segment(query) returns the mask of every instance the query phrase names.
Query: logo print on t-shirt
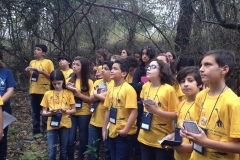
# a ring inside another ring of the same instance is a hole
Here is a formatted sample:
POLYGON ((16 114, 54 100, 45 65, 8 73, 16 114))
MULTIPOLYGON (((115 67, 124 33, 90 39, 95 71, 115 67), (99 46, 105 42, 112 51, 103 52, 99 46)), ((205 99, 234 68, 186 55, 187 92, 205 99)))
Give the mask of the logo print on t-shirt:
POLYGON ((218 108, 215 108, 215 112, 216 111, 218 116, 218 120, 215 125, 214 130, 216 127, 216 126, 224 128, 224 125, 220 119, 219 113, 218 112, 218 108))
POLYGON ((4 93, 6 88, 6 82, 5 84, 6 80, 7 79, 4 79, 0 78, 0 93, 4 93))

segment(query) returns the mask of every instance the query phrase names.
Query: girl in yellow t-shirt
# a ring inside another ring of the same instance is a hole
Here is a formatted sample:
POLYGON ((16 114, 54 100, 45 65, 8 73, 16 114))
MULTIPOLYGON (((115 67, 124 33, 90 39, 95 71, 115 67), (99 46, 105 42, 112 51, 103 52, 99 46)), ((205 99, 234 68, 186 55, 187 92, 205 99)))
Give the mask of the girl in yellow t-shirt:
POLYGON ((151 81, 144 84, 141 92, 140 97, 143 101, 144 106, 144 111, 142 116, 142 120, 141 127, 138 137, 138 141, 140 142, 142 157, 143 160, 151 159, 152 160, 157 159, 155 160, 161 159, 172 160, 174 159, 174 153, 172 149, 165 149, 160 146, 158 142, 168 134, 172 133, 174 129, 173 120, 177 119, 176 109, 179 103, 179 101, 176 92, 172 86, 171 86, 174 81, 174 77, 173 77, 169 66, 160 60, 153 60, 147 68, 146 77, 151 81))
POLYGON ((60 70, 56 69, 57 70, 52 71, 50 75, 50 90, 45 93, 41 103, 40 105, 44 108, 43 109, 42 115, 44 116, 48 116, 47 126, 47 130, 48 152, 48 159, 56 159, 56 153, 58 141, 60 144, 60 159, 67 159, 67 155, 68 137, 70 129, 72 125, 71 123, 70 114, 74 114, 76 111, 74 97, 72 92, 66 89, 66 85, 64 76, 62 72, 60 70))
POLYGON ((196 96, 199 92, 203 84, 201 80, 201 79, 198 67, 186 67, 179 72, 177 78, 178 82, 181 86, 182 92, 186 95, 186 99, 181 102, 178 106, 178 108, 177 112, 178 116, 177 125, 175 129, 175 133, 173 133, 163 138, 169 140, 182 141, 182 143, 180 146, 172 147, 175 151, 174 155, 175 159, 176 160, 189 160, 192 152, 192 145, 187 138, 181 138, 179 131, 180 131, 181 124, 182 124, 184 120, 187 120, 198 121, 199 116, 199 112, 195 112, 195 100, 196 96))
POLYGON ((98 63, 100 64, 99 66, 95 66, 93 67, 93 71, 95 74, 95 78, 97 79, 101 79, 102 77, 101 72, 102 74, 101 70, 102 72, 102 63, 106 60, 108 59, 108 51, 104 49, 99 49, 96 54, 97 56, 98 63))
POLYGON ((68 160, 69 159, 74 159, 74 154, 75 138, 77 134, 77 128, 79 128, 79 134, 78 132, 80 143, 78 150, 78 158, 79 160, 83 160, 84 158, 84 153, 87 149, 86 145, 88 144, 88 129, 89 123, 91 116, 91 111, 90 113, 91 104, 90 95, 93 91, 93 84, 92 80, 89 79, 89 61, 86 59, 82 57, 76 56, 73 62, 73 71, 74 73, 70 79, 66 87, 70 86, 77 89, 71 90, 73 91, 76 104, 76 112, 75 114, 71 116, 72 123, 72 127, 69 134, 68 160))

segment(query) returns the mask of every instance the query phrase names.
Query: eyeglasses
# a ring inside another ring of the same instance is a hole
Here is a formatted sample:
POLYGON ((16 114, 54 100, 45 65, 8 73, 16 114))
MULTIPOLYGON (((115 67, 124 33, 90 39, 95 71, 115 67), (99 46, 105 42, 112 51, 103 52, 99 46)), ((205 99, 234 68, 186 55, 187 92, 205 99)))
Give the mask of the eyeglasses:
POLYGON ((146 72, 148 70, 156 69, 159 68, 155 65, 148 65, 150 66, 146 66, 145 68, 146 72))

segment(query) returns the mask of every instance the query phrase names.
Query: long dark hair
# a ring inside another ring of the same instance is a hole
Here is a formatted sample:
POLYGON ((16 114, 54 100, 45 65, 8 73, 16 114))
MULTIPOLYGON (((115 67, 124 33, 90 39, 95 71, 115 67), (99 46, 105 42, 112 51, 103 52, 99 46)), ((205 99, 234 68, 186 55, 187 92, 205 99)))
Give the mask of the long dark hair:
POLYGON ((57 80, 58 81, 63 80, 62 88, 65 89, 66 89, 66 84, 64 76, 61 70, 57 69, 56 69, 52 71, 50 75, 50 83, 51 81, 50 85, 50 89, 53 90, 55 89, 53 85, 52 86, 52 81, 57 80))
MULTIPOLYGON (((81 88, 81 92, 88 92, 90 87, 89 86, 88 79, 89 81, 89 61, 85 58, 78 56, 74 58, 74 61, 78 60, 79 62, 80 60, 81 66, 81 85, 80 83, 81 88)), ((74 83, 76 82, 77 76, 76 74, 72 74, 72 77, 70 81, 74 83)))
POLYGON ((159 70, 160 76, 161 84, 165 84, 166 83, 170 85, 173 85, 176 81, 169 66, 161 60, 155 59, 156 60, 152 60, 157 62, 159 66, 159 70))
POLYGON ((151 47, 148 46, 144 47, 141 51, 140 58, 141 56, 140 61, 140 67, 139 65, 140 69, 140 72, 139 73, 141 77, 145 71, 146 73, 145 68, 146 67, 144 61, 143 63, 142 56, 143 50, 146 50, 147 52, 147 54, 149 58, 149 62, 154 59, 156 55, 155 54, 155 49, 151 47))

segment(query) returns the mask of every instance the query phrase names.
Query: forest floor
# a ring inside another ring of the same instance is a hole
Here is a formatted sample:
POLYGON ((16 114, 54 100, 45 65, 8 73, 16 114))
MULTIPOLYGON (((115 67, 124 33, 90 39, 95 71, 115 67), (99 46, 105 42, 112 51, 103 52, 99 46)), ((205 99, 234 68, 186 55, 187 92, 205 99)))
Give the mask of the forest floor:
MULTIPOLYGON (((28 91, 15 91, 11 99, 12 115, 16 117, 17 119, 18 120, 9 125, 8 138, 8 150, 7 159, 10 160, 46 160, 48 155, 47 147, 47 143, 43 143, 42 144, 41 139, 35 141, 31 143, 25 141, 28 137, 32 135, 31 111, 30 100, 28 92, 28 91)), ((103 147, 101 144, 99 156, 99 160, 104 160, 103 147)), ((76 146, 79 144, 77 139, 76 146)), ((75 153, 75 157, 77 155, 76 151, 75 153)))

